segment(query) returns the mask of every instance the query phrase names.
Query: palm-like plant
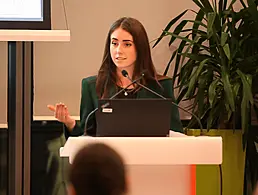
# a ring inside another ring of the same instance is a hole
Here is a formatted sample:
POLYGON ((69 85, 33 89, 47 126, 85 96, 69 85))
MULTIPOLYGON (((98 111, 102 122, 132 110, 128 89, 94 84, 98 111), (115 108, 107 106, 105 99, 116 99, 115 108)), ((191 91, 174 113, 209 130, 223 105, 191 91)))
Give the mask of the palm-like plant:
MULTIPOLYGON (((177 102, 185 100, 193 100, 191 108, 205 124, 208 130, 214 126, 218 127, 222 124, 233 124, 232 128, 235 128, 237 113, 241 113, 241 127, 244 132, 248 129, 250 107, 253 103, 252 84, 253 78, 257 76, 258 70, 258 23, 257 0, 247 0, 247 5, 241 0, 239 2, 241 7, 239 11, 235 11, 234 7, 236 0, 229 2, 226 0, 213 0, 210 4, 209 0, 192 0, 200 8, 197 12, 190 10, 186 10, 170 21, 157 41, 155 42, 154 47, 162 40, 164 36, 171 36, 169 45, 173 44, 176 39, 180 41, 178 48, 173 53, 164 73, 166 75, 172 63, 175 59, 173 77, 175 87, 179 88, 179 94, 177 98, 177 102), (194 20, 180 20, 188 11, 193 11, 196 15, 194 20), (187 27, 190 23, 191 27, 187 27)), ((192 118, 190 125, 194 123, 196 119, 192 118)))

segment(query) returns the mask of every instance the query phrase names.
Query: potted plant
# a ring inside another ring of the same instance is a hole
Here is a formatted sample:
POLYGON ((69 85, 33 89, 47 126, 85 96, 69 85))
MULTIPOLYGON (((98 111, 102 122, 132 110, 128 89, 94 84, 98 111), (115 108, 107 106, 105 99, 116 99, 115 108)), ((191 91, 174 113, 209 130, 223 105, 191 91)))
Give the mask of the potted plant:
MULTIPOLYGON (((173 66, 173 75, 174 87, 178 89, 177 104, 188 99, 192 102, 189 108, 192 111, 200 118, 203 125, 207 129, 204 131, 210 135, 221 135, 223 138, 223 161, 222 170, 223 188, 224 194, 242 194, 243 187, 245 154, 242 145, 245 146, 246 139, 242 139, 242 135, 247 135, 250 122, 250 110, 253 105, 252 83, 258 72, 258 22, 257 1, 253 0, 248 0, 246 5, 242 0, 238 1, 234 0, 230 1, 224 0, 217 1, 201 0, 192 0, 198 6, 198 11, 191 10, 186 10, 171 20, 153 46, 153 48, 166 36, 170 36, 169 46, 175 43, 175 39, 180 41, 177 48, 172 54, 164 73, 166 75, 169 69, 173 66), (186 20, 181 18, 189 11, 196 13, 195 18, 186 20), (237 185, 241 185, 238 191, 234 192, 227 189, 233 186, 229 186, 234 180, 234 189, 237 185), (233 173, 235 168, 241 171, 235 175, 233 173), (226 172, 231 168, 233 172, 226 172), (238 154, 231 155, 233 152, 238 154), (239 11, 234 8, 237 7, 239 11)), ((196 119, 192 117, 186 130, 186 133, 198 134, 200 131, 188 130, 196 124, 196 119)))

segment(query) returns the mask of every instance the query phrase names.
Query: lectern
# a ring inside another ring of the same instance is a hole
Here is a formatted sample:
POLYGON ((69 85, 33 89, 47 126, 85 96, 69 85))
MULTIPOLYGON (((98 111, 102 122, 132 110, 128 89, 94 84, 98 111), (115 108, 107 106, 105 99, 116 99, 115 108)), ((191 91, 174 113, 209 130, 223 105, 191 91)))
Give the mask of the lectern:
POLYGON ((210 137, 204 136, 196 137, 192 136, 178 137, 85 137, 69 137, 64 147, 60 148, 60 157, 69 157, 69 162, 72 163, 75 155, 82 146, 96 142, 101 142, 107 144, 112 147, 120 153, 124 159, 127 167, 130 181, 130 194, 135 195, 141 195, 145 194, 152 195, 196 195, 195 182, 195 165, 200 164, 222 164, 222 137, 210 137))

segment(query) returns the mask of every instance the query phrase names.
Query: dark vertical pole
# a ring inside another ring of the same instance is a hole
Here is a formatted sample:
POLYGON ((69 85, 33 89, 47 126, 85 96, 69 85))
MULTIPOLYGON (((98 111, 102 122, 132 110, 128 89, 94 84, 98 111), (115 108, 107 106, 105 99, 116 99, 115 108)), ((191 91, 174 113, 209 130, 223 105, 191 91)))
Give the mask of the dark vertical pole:
POLYGON ((9 175, 8 184, 8 195, 22 195, 23 187, 23 179, 22 175, 23 175, 22 171, 23 163, 23 109, 22 111, 23 105, 23 69, 22 62, 23 64, 22 53, 22 42, 8 42, 8 117, 8 137, 9 141, 8 144, 8 177, 9 175))
POLYGON ((8 42, 8 131, 9 137, 8 150, 9 154, 8 159, 8 195, 30 195, 30 178, 31 146, 31 124, 33 108, 32 88, 33 86, 33 42, 8 42))
POLYGON ((24 49, 23 47, 24 61, 24 104, 23 108, 24 120, 24 145, 23 149, 24 159, 23 167, 24 173, 23 177, 24 181, 23 187, 24 185, 23 194, 26 195, 30 195, 30 181, 31 149, 31 130, 32 108, 32 103, 33 105, 32 96, 32 86, 33 82, 32 78, 33 62, 33 42, 25 42, 23 43, 24 49))

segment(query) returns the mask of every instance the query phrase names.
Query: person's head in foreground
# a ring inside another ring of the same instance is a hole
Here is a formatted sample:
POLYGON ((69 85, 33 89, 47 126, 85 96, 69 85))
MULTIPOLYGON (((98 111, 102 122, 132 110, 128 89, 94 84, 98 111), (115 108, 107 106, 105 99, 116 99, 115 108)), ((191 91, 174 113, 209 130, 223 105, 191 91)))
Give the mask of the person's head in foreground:
POLYGON ((126 177, 126 172, 123 159, 116 151, 107 145, 102 143, 93 143, 95 144, 90 144, 82 148, 76 155, 70 169, 69 176, 70 183, 69 190, 69 195, 121 195, 126 194, 127 190, 126 177))

